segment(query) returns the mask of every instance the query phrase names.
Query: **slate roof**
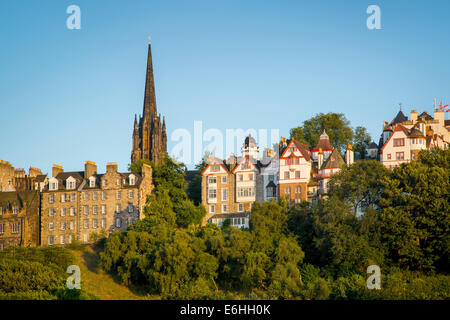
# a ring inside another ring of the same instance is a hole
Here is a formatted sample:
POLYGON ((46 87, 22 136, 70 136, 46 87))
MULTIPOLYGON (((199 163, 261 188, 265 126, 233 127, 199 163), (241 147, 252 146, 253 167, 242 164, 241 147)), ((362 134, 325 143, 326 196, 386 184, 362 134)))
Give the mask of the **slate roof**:
POLYGON ((418 117, 420 119, 429 120, 433 120, 433 117, 429 115, 427 111, 425 111, 421 113, 418 117))
POLYGON ((423 133, 419 130, 415 128, 412 128, 409 134, 409 137, 415 138, 416 137, 424 137, 423 133))
POLYGON ((44 182, 47 176, 48 175, 37 175, 35 179, 36 182, 44 182))
POLYGON ((376 149, 374 148, 378 149, 378 145, 374 142, 371 142, 368 147, 368 149, 376 149))
POLYGON ((408 118, 404 115, 402 111, 400 110, 396 116, 391 122, 390 125, 392 125, 403 122, 408 120, 408 118))
POLYGON ((334 148, 331 154, 328 158, 323 164, 321 168, 322 169, 330 169, 341 168, 344 164, 345 166, 345 162, 342 157, 340 153, 337 148, 334 148))

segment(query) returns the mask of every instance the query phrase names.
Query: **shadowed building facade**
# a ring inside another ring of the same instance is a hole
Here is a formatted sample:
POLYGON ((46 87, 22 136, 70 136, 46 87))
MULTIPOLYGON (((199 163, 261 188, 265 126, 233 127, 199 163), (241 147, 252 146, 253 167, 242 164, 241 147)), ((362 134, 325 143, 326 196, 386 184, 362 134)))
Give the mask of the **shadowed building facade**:
POLYGON ((167 139, 165 121, 164 116, 161 123, 161 115, 157 115, 155 89, 152 61, 151 49, 151 45, 149 42, 145 90, 144 100, 143 115, 135 118, 132 139, 133 146, 131 156, 131 162, 134 163, 142 159, 144 160, 153 161, 157 164, 160 164, 162 159, 167 152, 167 139))

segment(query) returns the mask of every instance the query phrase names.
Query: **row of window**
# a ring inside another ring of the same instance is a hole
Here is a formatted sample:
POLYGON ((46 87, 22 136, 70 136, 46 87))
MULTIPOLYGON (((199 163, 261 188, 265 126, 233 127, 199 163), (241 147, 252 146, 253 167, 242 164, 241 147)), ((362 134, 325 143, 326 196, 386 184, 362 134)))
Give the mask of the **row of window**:
MULTIPOLYGON (((217 182, 217 177, 215 176, 209 176, 208 179, 208 184, 216 184, 217 182)), ((221 178, 221 182, 222 184, 226 184, 227 182, 227 176, 222 176, 221 178)))
MULTIPOLYGON (((300 186, 296 186, 295 188, 295 192, 296 194, 300 194, 302 191, 300 186)), ((284 188, 285 194, 291 194, 291 187, 286 187, 284 188)))
POLYGON ((237 196, 240 197, 251 197, 255 196, 255 188, 253 187, 239 187, 241 188, 237 188, 237 196))
POLYGON ((301 177, 300 171, 295 171, 295 174, 291 174, 291 172, 290 171, 286 171, 284 174, 284 179, 287 180, 292 179, 290 178, 296 179, 300 179, 301 177))
MULTIPOLYGON (((222 207, 222 213, 227 213, 228 211, 228 206, 227 204, 223 204, 222 207)), ((209 208, 209 213, 215 214, 215 205, 210 205, 209 208)), ((244 205, 241 203, 239 203, 238 206, 238 212, 243 212, 244 210, 244 205)))
MULTIPOLYGON (((68 222, 70 223, 67 226, 67 222, 64 221, 60 222, 60 230, 66 230, 67 228, 70 230, 74 230, 75 228, 75 221, 73 220, 68 222)), ((49 231, 54 231, 55 223, 51 222, 49 224, 49 231)), ((105 220, 105 226, 106 224, 106 219, 102 219, 105 220)))
MULTIPOLYGON (((61 202, 75 202, 76 200, 76 195, 75 193, 71 193, 70 196, 70 201, 66 194, 62 194, 61 197, 61 202)), ((55 201, 55 194, 49 194, 49 203, 54 203, 55 201)))
MULTIPOLYGON (((85 229, 89 229, 90 227, 94 229, 101 227, 102 228, 106 228, 106 220, 105 218, 100 220, 100 227, 99 225, 99 220, 97 219, 84 219, 83 222, 83 228, 85 229)), ((63 221, 64 222, 60 222, 60 230, 74 230, 75 228, 75 221, 69 221, 68 225, 67 222, 63 221)), ((115 227, 120 228, 122 224, 122 219, 120 218, 116 218, 115 221, 115 227)), ((55 229, 55 223, 51 222, 49 224, 49 231, 54 231, 55 229)), ((132 217, 128 217, 128 225, 132 224, 134 220, 133 219, 132 217)), ((1 230, 3 229, 0 229, 0 234, 2 233, 1 230)), ((1 223, 0 226, 2 226, 1 223)))
MULTIPOLYGON (((61 194, 61 202, 75 202, 76 198, 76 194, 75 193, 71 193, 69 198, 67 194, 61 194)), ((122 196, 122 192, 121 190, 117 190, 116 195, 116 200, 120 200, 122 196)), ((92 200, 96 201, 99 197, 98 192, 92 192, 92 200)), ((134 190, 129 190, 128 193, 128 198, 133 200, 134 196, 134 190)), ((55 201, 55 195, 50 193, 49 198, 49 203, 54 203, 55 201)), ((83 199, 86 201, 90 200, 89 199, 89 192, 83 192, 83 199)), ((107 194, 104 190, 101 194, 101 200, 106 200, 107 198, 107 194)))
MULTIPOLYGON (((18 208, 17 206, 13 206, 12 211, 13 215, 17 215, 18 213, 18 208)), ((4 214, 7 211, 2 207, 0 207, 0 216, 4 214)))
MULTIPOLYGON (((73 177, 69 177, 66 181, 66 188, 69 190, 74 190, 76 187, 76 181, 73 177)), ((58 180, 55 179, 55 180, 49 182, 49 190, 54 191, 58 189, 58 184, 59 184, 58 180)), ((94 188, 96 185, 96 180, 94 177, 90 177, 92 178, 89 178, 89 187, 94 188)), ((134 175, 130 175, 128 179, 129 179, 129 185, 135 185, 136 180, 134 175)), ((116 182, 117 186, 121 186, 122 180, 121 178, 118 178, 116 182)), ((107 180, 102 180, 102 185, 103 187, 107 185, 107 180)))
MULTIPOLYGON (((217 195, 217 189, 208 189, 208 198, 211 199, 216 199, 217 195)), ((223 188, 222 190, 221 188, 221 192, 222 198, 221 196, 222 201, 227 201, 227 191, 229 191, 225 188, 223 188)))
MULTIPOLYGON (((11 229, 11 233, 19 233, 20 229, 20 222, 10 223, 11 229)), ((0 234, 4 234, 6 230, 5 229, 5 224, 0 224, 0 234)))
MULTIPOLYGON (((209 185, 218 183, 217 182, 217 177, 215 176, 208 176, 208 178, 207 180, 209 185)), ((238 181, 240 182, 244 181, 245 174, 238 174, 238 181)), ((248 177, 248 181, 253 181, 255 176, 254 177, 254 173, 250 173, 247 177, 248 177)), ((222 184, 226 184, 227 182, 227 176, 222 176, 221 178, 221 182, 222 184)), ((274 181, 274 175, 272 174, 270 175, 268 175, 269 181, 274 181)))
MULTIPOLYGON (((404 152, 396 152, 396 160, 404 160, 404 152)), ((390 160, 391 160, 391 154, 389 154, 391 153, 387 154, 387 159, 390 160)))
MULTIPOLYGON (((91 212, 95 215, 99 213, 99 207, 100 206, 94 205, 91 212)), ((49 217, 54 217, 56 211, 55 208, 49 208, 49 217)), ((135 207, 131 204, 129 204, 127 210, 129 213, 133 213, 135 211, 135 207)), ((83 206, 83 210, 82 212, 86 215, 90 214, 89 206, 83 206)), ((107 212, 107 206, 103 204, 100 208, 101 208, 101 214, 106 214, 107 212)), ((69 211, 69 215, 71 216, 75 216, 75 208, 70 206, 69 211)), ((67 212, 67 208, 61 208, 60 213, 61 216, 66 216, 67 212)), ((121 206, 121 204, 116 204, 116 208, 115 213, 119 213, 122 211, 121 206)))

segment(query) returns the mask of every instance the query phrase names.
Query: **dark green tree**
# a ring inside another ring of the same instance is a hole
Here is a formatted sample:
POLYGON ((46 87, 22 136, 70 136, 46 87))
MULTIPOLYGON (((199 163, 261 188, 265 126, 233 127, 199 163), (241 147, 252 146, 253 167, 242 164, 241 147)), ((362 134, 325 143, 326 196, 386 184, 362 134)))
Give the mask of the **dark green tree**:
POLYGON ((350 126, 350 123, 342 113, 319 113, 312 118, 304 121, 302 126, 290 130, 290 137, 307 144, 312 147, 315 147, 319 140, 319 137, 325 129, 332 145, 338 148, 342 152, 346 149, 347 145, 352 142, 353 136, 353 132, 350 126))
POLYGON ((356 151, 361 159, 364 159, 367 153, 367 149, 372 139, 366 128, 361 126, 359 126, 355 128, 354 132, 353 143, 354 151, 356 151))

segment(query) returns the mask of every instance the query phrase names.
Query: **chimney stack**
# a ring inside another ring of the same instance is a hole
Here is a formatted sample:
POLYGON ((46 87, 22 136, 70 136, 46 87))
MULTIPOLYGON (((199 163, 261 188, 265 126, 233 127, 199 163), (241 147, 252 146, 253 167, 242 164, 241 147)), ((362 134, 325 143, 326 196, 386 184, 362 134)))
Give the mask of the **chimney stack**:
POLYGON ((91 161, 86 161, 85 164, 84 178, 87 179, 92 176, 97 174, 97 166, 95 162, 91 161))
POLYGON ((106 166, 106 172, 109 173, 117 173, 118 171, 118 167, 117 162, 108 162, 106 166))
MULTIPOLYGON (((353 164, 354 162, 354 152, 352 146, 349 144, 348 144, 346 152, 346 164, 349 165, 353 164)), ((366 156, 364 155, 360 155, 361 158, 363 158, 366 156)))
POLYGON ((55 164, 54 163, 52 170, 52 177, 56 177, 58 174, 64 172, 63 167, 59 165, 55 164))
POLYGON ((143 163, 142 168, 142 174, 143 178, 148 178, 146 177, 152 178, 152 169, 151 165, 147 164, 148 163, 143 163))
POLYGON ((31 177, 36 177, 38 175, 42 175, 42 171, 40 169, 31 167, 29 169, 29 174, 27 174, 31 177))
POLYGON ((412 110, 410 113, 410 120, 414 122, 417 121, 418 117, 418 113, 417 110, 412 110))

